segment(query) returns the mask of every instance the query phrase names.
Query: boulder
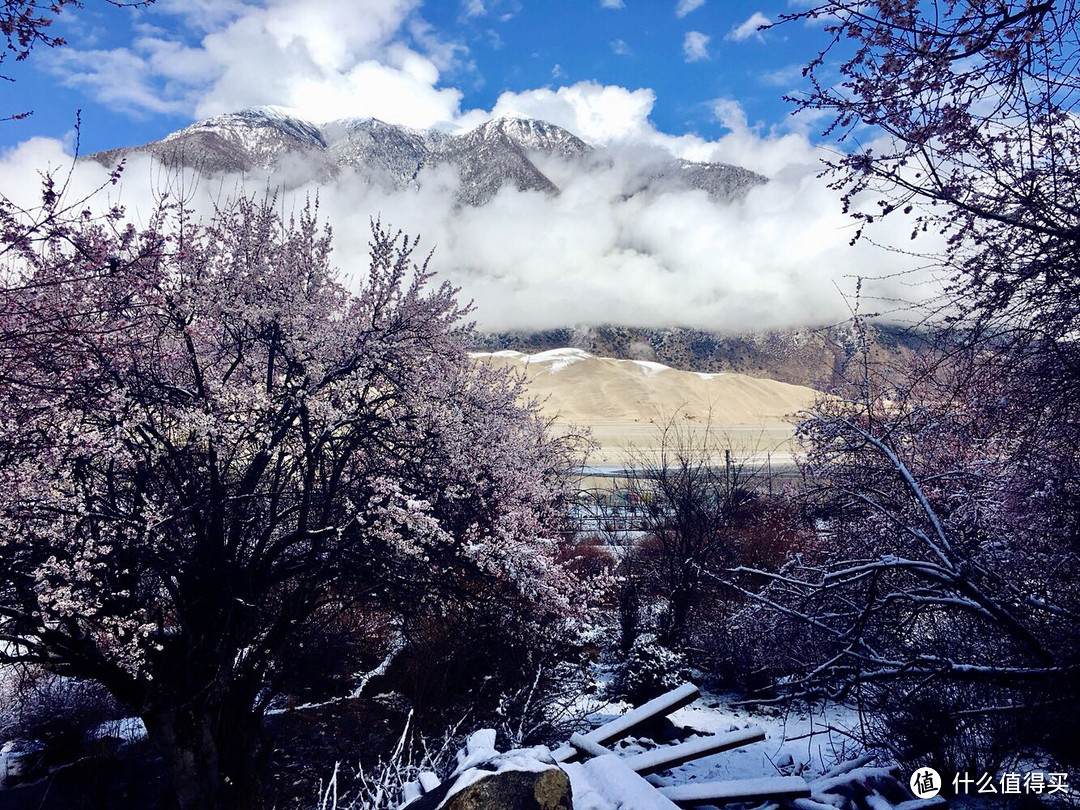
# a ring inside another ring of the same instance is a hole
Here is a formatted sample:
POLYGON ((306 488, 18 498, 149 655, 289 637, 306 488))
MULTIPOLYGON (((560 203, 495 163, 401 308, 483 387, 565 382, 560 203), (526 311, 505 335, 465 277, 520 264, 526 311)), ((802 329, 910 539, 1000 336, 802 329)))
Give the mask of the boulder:
POLYGON ((517 771, 504 771, 484 776, 452 795, 442 806, 446 810, 572 810, 569 779, 565 773, 556 766, 539 772, 517 771))
POLYGON ((566 773, 556 766, 540 771, 503 770, 498 772, 478 773, 481 769, 468 771, 456 780, 446 782, 434 791, 419 798, 407 806, 409 810, 497 810, 572 810, 570 784, 566 773), (461 781, 468 782, 464 787, 454 790, 461 781))
POLYGON ((474 734, 470 739, 467 748, 459 754, 459 765, 454 774, 435 789, 407 804, 408 810, 573 810, 569 777, 554 761, 546 748, 520 749, 499 754, 494 749, 494 731, 487 730, 474 734))

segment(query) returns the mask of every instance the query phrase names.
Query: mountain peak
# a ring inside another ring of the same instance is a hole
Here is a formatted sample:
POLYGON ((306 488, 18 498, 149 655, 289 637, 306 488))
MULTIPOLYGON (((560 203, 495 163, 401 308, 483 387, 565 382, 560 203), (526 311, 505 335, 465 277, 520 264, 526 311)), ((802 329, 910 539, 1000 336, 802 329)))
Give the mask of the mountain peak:
POLYGON ((273 106, 262 106, 217 115, 195 123, 164 138, 163 142, 174 141, 192 133, 213 133, 228 139, 245 142, 244 146, 250 146, 253 140, 252 135, 259 133, 264 140, 268 131, 277 131, 286 139, 308 147, 325 147, 325 142, 318 126, 293 115, 285 108, 273 106))
POLYGON ((591 150, 590 146, 572 133, 554 124, 538 119, 520 116, 504 115, 489 120, 464 134, 464 138, 478 138, 488 140, 501 139, 527 151, 535 151, 552 152, 567 156, 581 155, 591 150))

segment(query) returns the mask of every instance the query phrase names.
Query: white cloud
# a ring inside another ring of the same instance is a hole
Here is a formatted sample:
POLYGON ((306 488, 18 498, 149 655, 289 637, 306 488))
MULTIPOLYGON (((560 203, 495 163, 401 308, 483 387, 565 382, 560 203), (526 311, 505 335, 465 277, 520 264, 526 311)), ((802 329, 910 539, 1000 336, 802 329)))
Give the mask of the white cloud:
POLYGON ((463 15, 466 17, 477 17, 485 15, 487 11, 483 0, 464 0, 463 5, 463 15))
POLYGON ((647 88, 631 89, 589 81, 584 81, 555 89, 542 88, 518 93, 506 92, 499 96, 491 112, 473 111, 458 120, 463 127, 474 126, 492 116, 523 116, 549 121, 570 131, 592 144, 623 149, 645 148, 689 160, 726 162, 745 167, 771 177, 794 165, 803 168, 816 165, 817 157, 804 132, 759 133, 750 127, 742 107, 735 100, 719 99, 712 101, 713 114, 731 132, 716 141, 708 141, 694 134, 674 136, 658 131, 649 119, 656 100, 655 92, 647 88))
POLYGON ((746 131, 748 127, 747 117, 740 104, 736 100, 720 98, 713 101, 713 113, 722 126, 732 131, 746 131))
MULTIPOLYGON (((118 48, 110 50, 86 50, 62 49, 43 55, 42 64, 60 78, 61 84, 82 89, 110 108, 138 116, 147 113, 183 114, 191 111, 197 97, 194 93, 162 95, 153 79, 153 54, 129 48, 118 48)), ((180 59, 171 66, 172 70, 186 66, 194 73, 206 76, 200 65, 180 59)))
POLYGON ((766 72, 760 75, 760 80, 764 83, 772 86, 781 87, 789 87, 797 83, 801 80, 804 67, 803 63, 798 63, 779 68, 775 70, 766 72))
POLYGON ((601 7, 609 9, 621 9, 625 7, 624 0, 601 0, 601 7))
POLYGON ((154 6, 155 11, 160 11, 182 17, 189 28, 204 32, 216 29, 240 16, 245 10, 244 0, 157 0, 154 6))
POLYGON ((615 39, 610 42, 610 47, 613 53, 620 56, 627 56, 632 55, 632 51, 628 43, 622 39, 615 39))
MULTIPOLYGON (((422 237, 421 249, 436 248, 431 268, 476 302, 475 317, 483 330, 536 329, 607 323, 657 327, 679 325, 736 331, 816 325, 846 318, 846 305, 833 284, 851 290, 856 275, 877 275, 881 280, 864 282, 865 297, 910 298, 914 277, 889 278, 909 266, 901 254, 883 252, 864 242, 850 249, 851 225, 825 181, 818 177, 817 152, 802 135, 759 135, 748 129, 734 104, 723 106, 733 131, 716 142, 676 140, 657 132, 647 121, 652 92, 583 84, 530 100, 549 109, 561 108, 607 132, 634 131, 634 138, 618 140, 586 170, 550 157, 542 166, 562 190, 557 196, 505 188, 482 209, 456 206, 457 177, 446 168, 423 173, 421 187, 393 192, 345 173, 334 182, 291 189, 282 197, 285 208, 302 205, 307 195, 319 194, 321 212, 336 227, 334 259, 348 279, 365 273, 368 235, 363 224, 368 214, 422 237), (669 154, 698 148, 703 158, 774 168, 772 181, 733 203, 714 203, 703 192, 637 193, 642 175, 669 154)), ((61 143, 38 138, 0 156, 4 190, 26 205, 41 188, 37 169, 49 165, 62 169, 70 160, 61 143)), ((133 157, 124 172, 118 198, 137 219, 149 209, 162 174, 144 157, 133 157)), ((210 210, 218 189, 262 188, 261 177, 201 184, 191 204, 198 213, 210 210)), ((93 162, 80 163, 69 193, 83 195, 106 180, 106 171, 93 162)), ((874 237, 904 243, 911 223, 885 219, 874 237)), ((115 201, 100 196, 94 201, 103 208, 115 201)))
MULTIPOLYGON (((845 317, 845 308, 832 283, 870 272, 886 277, 904 267, 905 257, 863 245, 849 250, 850 223, 819 173, 819 154, 803 131, 767 131, 750 123, 740 104, 728 98, 712 101, 712 111, 728 132, 718 139, 662 134, 649 119, 657 97, 652 90, 587 82, 501 94, 491 110, 461 110, 461 91, 443 85, 442 74, 468 54, 464 46, 439 39, 416 13, 419 0, 357 0, 358 13, 344 17, 336 0, 271 0, 265 7, 230 3, 225 11, 201 0, 191 10, 192 29, 208 31, 195 45, 171 40, 164 31, 148 27, 129 48, 110 51, 58 50, 52 68, 124 109, 205 115, 266 103, 290 106, 315 122, 356 114, 417 126, 471 127, 495 115, 518 114, 550 121, 607 150, 587 171, 552 158, 541 166, 562 190, 557 196, 505 189, 487 206, 477 209, 456 206, 457 177, 446 168, 424 172, 422 187, 392 192, 344 173, 334 182, 291 189, 287 205, 318 192, 323 213, 337 226, 335 258, 348 275, 364 272, 367 236, 362 223, 370 213, 421 237, 436 250, 433 267, 477 302, 476 316, 483 329, 544 328, 577 324, 683 325, 735 330, 817 324, 845 317), (773 179, 736 203, 718 204, 698 190, 659 195, 638 193, 643 175, 672 155, 692 160, 727 162, 758 171, 773 179)), ((65 151, 60 142, 34 140, 0 156, 0 185, 9 196, 32 195, 40 189, 39 167, 64 165, 65 151)), ((129 159, 120 200, 138 217, 151 204, 160 176, 144 157, 129 159)), ((106 179, 102 168, 85 161, 77 169, 71 194, 88 192, 106 179)), ((875 238, 904 244, 911 224, 885 220, 875 238)), ((882 297, 910 294, 908 277, 877 283, 882 297)), ((707 57, 709 38, 691 31, 702 39, 686 51, 707 57)), ((207 211, 212 202, 206 195, 193 203, 207 211)), ((246 188, 260 188, 260 177, 248 177, 246 188)), ((204 183, 200 195, 222 186, 204 183)))
POLYGON ((461 43, 444 38, 431 24, 419 17, 414 16, 407 19, 406 28, 413 41, 422 47, 424 54, 429 57, 440 71, 447 71, 454 68, 469 67, 468 63, 464 61, 469 55, 469 48, 461 43))
MULTIPOLYGON (((545 88, 518 93, 504 92, 497 100, 491 115, 518 115, 542 119, 563 127, 592 143, 606 144, 647 139, 654 130, 648 118, 655 102, 655 95, 652 90, 643 88, 634 90, 589 81, 585 81, 553 91, 545 88)), ((474 123, 466 119, 463 124, 474 123)))
POLYGON ((739 25, 732 28, 725 38, 732 41, 741 42, 753 37, 759 41, 764 42, 764 38, 761 33, 757 29, 761 26, 770 24, 771 20, 759 11, 755 11, 749 18, 739 25))
POLYGON ((676 7, 675 12, 676 16, 681 19, 702 6, 707 0, 679 0, 676 7))
POLYGON ((708 44, 711 38, 707 35, 701 32, 695 31, 690 31, 685 34, 683 44, 684 59, 688 62, 693 62, 705 60, 709 59, 708 48, 708 44))
POLYGON ((374 116, 397 123, 423 127, 452 120, 460 113, 461 91, 438 86, 441 72, 450 69, 468 52, 464 46, 441 39, 415 14, 421 0, 356 0, 345 15, 336 0, 307 0, 302 4, 284 0, 271 0, 265 5, 226 3, 224 11, 216 11, 203 0, 186 9, 175 0, 169 0, 164 12, 183 15, 193 29, 211 29, 194 47, 154 36, 140 37, 128 48, 105 51, 80 51, 71 47, 53 53, 48 63, 63 83, 85 87, 101 102, 128 112, 185 113, 197 118, 264 104, 282 105, 309 119, 319 121, 350 116, 374 116), (402 35, 406 30, 424 50, 424 54, 404 44, 402 35))

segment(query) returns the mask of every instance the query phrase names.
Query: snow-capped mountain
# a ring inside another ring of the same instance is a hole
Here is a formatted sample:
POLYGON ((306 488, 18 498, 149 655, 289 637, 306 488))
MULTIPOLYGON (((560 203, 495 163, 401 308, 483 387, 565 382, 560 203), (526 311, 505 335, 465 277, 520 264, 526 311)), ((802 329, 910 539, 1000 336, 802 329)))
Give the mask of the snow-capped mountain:
POLYGON ((167 165, 179 165, 195 167, 207 174, 250 171, 257 168, 276 168, 286 156, 291 155, 320 158, 327 150, 327 143, 319 127, 286 114, 272 107, 265 107, 220 115, 194 124, 144 146, 122 148, 95 153, 90 158, 109 166, 132 154, 149 153, 167 165))
MULTIPOLYGON (((558 186, 533 161, 539 154, 569 161, 582 160, 595 152, 594 148, 566 130, 542 120, 509 117, 497 118, 464 133, 453 134, 438 130, 417 130, 372 119, 343 119, 317 126, 273 107, 263 107, 211 117, 148 144, 96 153, 89 158, 111 167, 127 156, 148 153, 166 165, 193 167, 207 174, 262 171, 280 172, 287 184, 329 180, 348 171, 392 190, 418 185, 422 169, 452 166, 459 176, 458 202, 465 205, 483 205, 505 185, 524 190, 558 193, 558 186)), ((736 198, 766 179, 752 171, 725 164, 668 160, 653 167, 628 193, 661 192, 682 189, 703 189, 716 200, 736 198)))
POLYGON ((431 139, 426 133, 399 126, 390 125, 376 119, 342 119, 323 126, 328 151, 332 164, 342 168, 346 167, 370 173, 383 183, 395 187, 404 187, 414 182, 419 171, 428 160, 431 150, 431 139))
POLYGON ((458 168, 461 183, 459 193, 460 202, 470 205, 480 205, 487 201, 507 182, 520 190, 534 190, 556 193, 558 188, 530 159, 529 154, 537 152, 577 158, 589 151, 588 145, 567 131, 546 122, 524 119, 499 118, 486 123, 464 134, 444 138, 432 151, 432 161, 435 165, 448 163, 458 168))

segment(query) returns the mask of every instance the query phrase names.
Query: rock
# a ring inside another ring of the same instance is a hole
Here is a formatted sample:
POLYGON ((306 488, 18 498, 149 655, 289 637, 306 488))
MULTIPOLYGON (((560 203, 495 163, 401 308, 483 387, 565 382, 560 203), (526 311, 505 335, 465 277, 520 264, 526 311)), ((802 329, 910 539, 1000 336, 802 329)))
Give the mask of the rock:
POLYGON ((552 762, 545 762, 534 756, 534 751, 526 750, 497 755, 494 759, 467 768, 444 782, 434 790, 407 804, 408 810, 572 810, 573 806, 569 779, 566 773, 552 762))
POLYGON ((556 766, 540 772, 506 771, 483 777, 449 798, 442 806, 446 810, 572 810, 570 784, 566 773, 556 766))

